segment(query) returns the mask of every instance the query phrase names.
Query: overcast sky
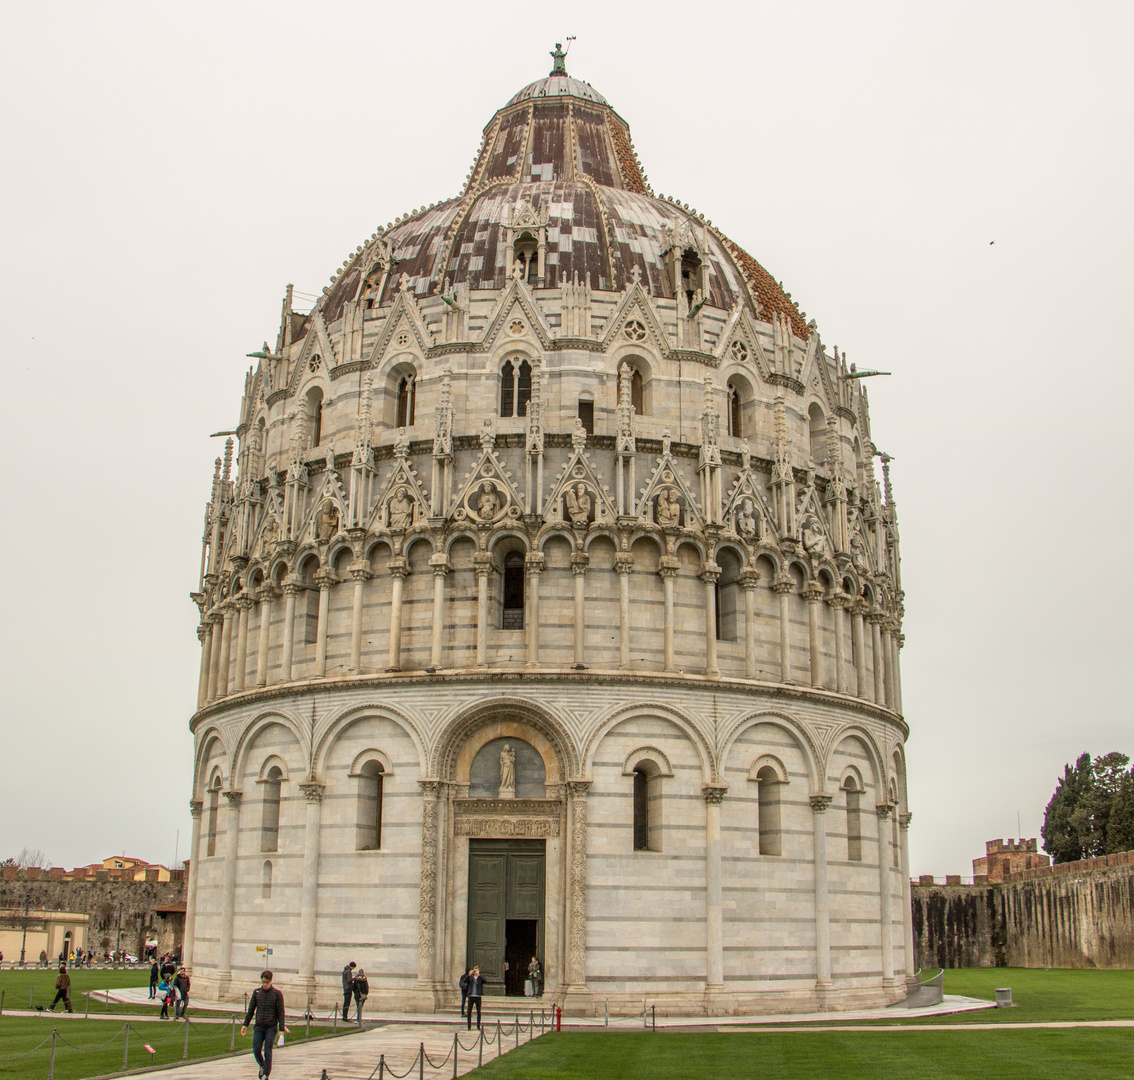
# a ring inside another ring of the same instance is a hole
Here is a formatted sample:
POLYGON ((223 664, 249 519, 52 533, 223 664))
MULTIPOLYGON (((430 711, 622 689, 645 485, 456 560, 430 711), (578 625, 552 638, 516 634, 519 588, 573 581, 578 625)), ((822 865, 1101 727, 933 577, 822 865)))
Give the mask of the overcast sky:
POLYGON ((869 382, 875 442, 892 456, 907 601, 902 683, 909 725, 912 873, 967 873, 989 838, 1037 835, 1058 775, 1080 752, 1134 751, 1129 690, 1134 613, 1130 570, 1134 120, 1134 5, 1098 3, 798 4, 580 3, 505 9, 458 3, 63 3, 6 5, 0 47, 0 300, 3 304, 3 553, 7 600, 0 623, 0 858, 29 845, 65 867, 124 852, 163 863, 188 854, 193 712, 199 660, 195 606, 202 512, 220 442, 208 434, 235 425, 248 352, 275 338, 285 284, 317 295, 344 258, 381 223, 458 192, 486 123, 516 90, 547 73, 553 44, 575 34, 568 71, 592 83, 628 122, 653 188, 697 207, 770 270, 853 363, 894 373, 869 382))

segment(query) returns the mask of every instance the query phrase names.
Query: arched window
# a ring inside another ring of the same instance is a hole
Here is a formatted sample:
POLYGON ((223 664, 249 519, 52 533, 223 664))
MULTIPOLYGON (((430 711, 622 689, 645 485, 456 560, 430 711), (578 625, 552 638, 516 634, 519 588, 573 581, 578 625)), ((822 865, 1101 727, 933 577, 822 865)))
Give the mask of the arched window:
POLYGON ((356 851, 377 850, 381 849, 384 769, 380 761, 370 760, 362 765, 358 775, 358 789, 356 851))
POLYGON ((722 570, 715 585, 716 599, 716 635, 718 640, 735 642, 738 638, 740 599, 739 579, 744 565, 733 549, 722 549, 716 557, 722 570))
POLYGON ((827 430, 826 421, 822 409, 818 404, 813 402, 809 407, 810 456, 812 461, 819 463, 824 462, 826 457, 826 442, 827 430))
POLYGON ((501 370, 500 399, 500 413, 501 417, 526 416, 532 392, 532 371, 530 363, 524 359, 517 365, 510 360, 505 362, 501 370))
POLYGON ((862 861, 861 804, 861 792, 853 776, 847 776, 843 783, 843 788, 845 797, 848 853, 848 861, 862 861))
POLYGON ((758 826, 759 854, 764 855, 782 855, 781 826, 780 779, 772 766, 765 766, 757 771, 758 805, 758 826))
POLYGON ((278 842, 282 772, 279 767, 273 765, 269 770, 263 783, 261 830, 261 839, 260 848, 261 852, 274 852, 278 850, 278 842))
POLYGON ((262 871, 261 899, 267 899, 271 897, 273 877, 273 866, 271 860, 265 860, 263 864, 262 871))
POLYGON ((694 304, 701 287, 701 259, 693 248, 688 248, 683 253, 681 263, 681 287, 685 294, 687 302, 690 307, 694 304))
POLYGON ((642 374, 636 367, 631 374, 631 404, 636 415, 645 415, 644 402, 644 382, 642 374))
POLYGON ((531 232, 523 232, 513 243, 514 260, 521 264, 521 277, 531 286, 535 286, 538 281, 538 242, 531 232))
POLYGON ((594 403, 593 398, 587 397, 579 397, 577 405, 577 414, 583 425, 585 431, 589 434, 594 434, 594 403))
POLYGON ((503 577, 503 603, 502 630, 522 630, 524 622, 525 578, 524 555, 519 552, 511 552, 505 555, 503 577))
POLYGON ((320 445, 322 428, 323 393, 320 387, 312 387, 307 393, 308 414, 310 423, 311 446, 316 447, 320 445))
POLYGON ((395 427, 404 427, 413 426, 415 419, 415 376, 410 373, 400 378, 397 388, 396 419, 395 427))
POLYGON ((634 767, 633 775, 633 850, 638 851, 661 851, 661 771, 654 761, 644 760, 634 767))
POLYGON ((741 409, 741 398, 739 390, 733 381, 729 380, 727 389, 728 405, 728 435, 733 437, 740 438, 744 437, 741 409))
POLYGON ((214 780, 213 784, 209 791, 207 830, 207 840, 206 853, 207 857, 215 856, 216 850, 216 843, 218 826, 219 804, 221 781, 218 775, 214 780))

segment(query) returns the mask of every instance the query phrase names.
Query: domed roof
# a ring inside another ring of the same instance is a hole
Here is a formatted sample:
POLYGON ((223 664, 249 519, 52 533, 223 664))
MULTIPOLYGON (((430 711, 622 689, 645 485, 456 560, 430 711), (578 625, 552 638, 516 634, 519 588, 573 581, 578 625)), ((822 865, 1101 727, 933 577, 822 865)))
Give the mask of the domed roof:
POLYGON ((604 98, 584 82, 568 75, 557 45, 553 73, 518 92, 490 120, 464 190, 459 197, 410 213, 384 232, 380 231, 346 264, 321 304, 328 324, 338 318, 378 258, 393 258, 380 304, 391 300, 404 274, 412 291, 421 296, 465 284, 472 290, 500 290, 513 272, 510 244, 526 229, 545 247, 545 287, 556 288, 577 280, 600 290, 621 291, 635 276, 654 297, 674 298, 673 254, 692 253, 706 270, 705 303, 726 310, 746 300, 762 321, 786 314, 799 338, 809 336, 805 322, 789 295, 757 261, 686 204, 654 196, 633 148, 629 128, 604 98))

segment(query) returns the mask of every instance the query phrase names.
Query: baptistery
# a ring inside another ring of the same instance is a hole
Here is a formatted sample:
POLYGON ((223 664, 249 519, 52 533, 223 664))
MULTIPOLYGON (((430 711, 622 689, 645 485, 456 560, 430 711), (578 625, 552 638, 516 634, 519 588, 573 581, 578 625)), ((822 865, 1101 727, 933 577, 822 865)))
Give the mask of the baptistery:
POLYGON ((889 461, 873 444, 863 381, 761 264, 689 204, 652 192, 623 119, 591 85, 568 75, 558 46, 551 75, 526 86, 492 116, 460 194, 402 215, 352 250, 308 311, 288 286, 278 333, 246 374, 237 425, 211 480, 198 588, 201 652, 191 804, 194 822, 184 951, 199 999, 238 999, 270 965, 292 1008, 330 1006, 348 960, 367 969, 372 1009, 430 1011, 456 1006, 460 973, 478 964, 492 995, 532 992, 575 1013, 641 1010, 643 999, 672 1012, 720 1014, 855 1007, 900 999, 912 972, 900 646, 903 599, 889 461))

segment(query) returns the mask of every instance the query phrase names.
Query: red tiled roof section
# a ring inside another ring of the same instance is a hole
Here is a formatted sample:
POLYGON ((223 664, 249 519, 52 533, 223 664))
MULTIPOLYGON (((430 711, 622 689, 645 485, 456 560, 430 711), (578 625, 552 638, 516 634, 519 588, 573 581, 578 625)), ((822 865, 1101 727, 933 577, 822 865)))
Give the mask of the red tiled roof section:
POLYGON ((749 284, 761 307, 760 317, 768 322, 772 313, 787 315, 791 322, 793 333, 803 339, 809 338, 809 331, 797 307, 767 270, 755 259, 728 238, 720 236, 733 256, 749 284))
POLYGON ((622 180, 626 189, 632 192, 645 195, 649 193, 648 185, 635 157, 628 133, 621 125, 611 121, 608 125, 614 147, 622 180))

